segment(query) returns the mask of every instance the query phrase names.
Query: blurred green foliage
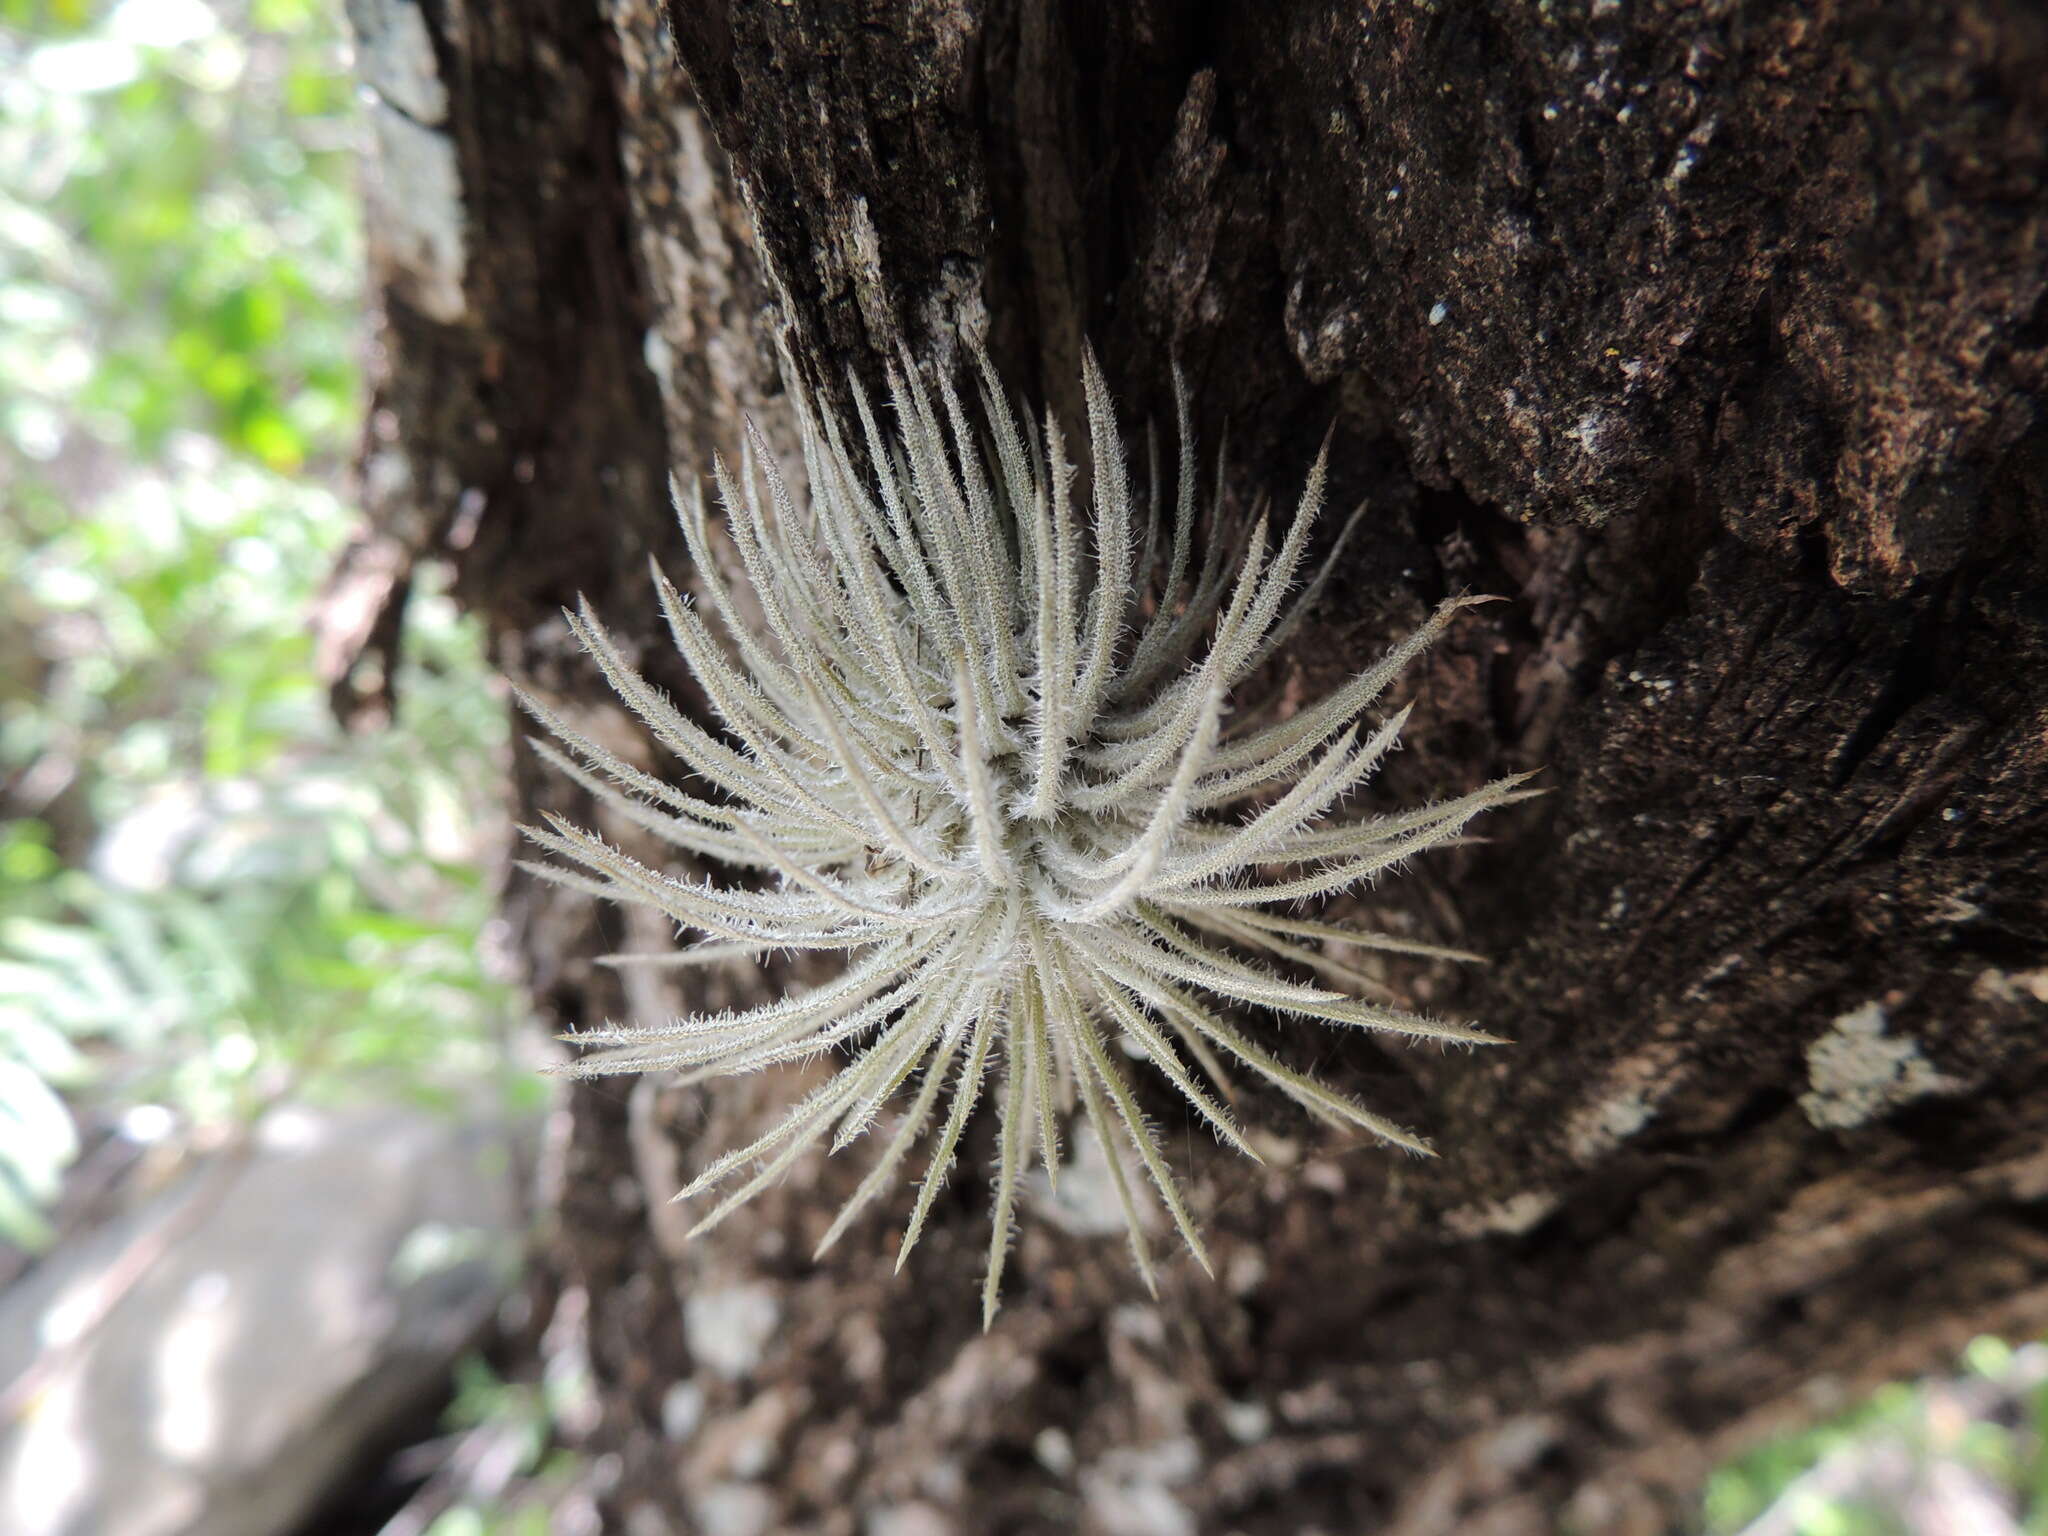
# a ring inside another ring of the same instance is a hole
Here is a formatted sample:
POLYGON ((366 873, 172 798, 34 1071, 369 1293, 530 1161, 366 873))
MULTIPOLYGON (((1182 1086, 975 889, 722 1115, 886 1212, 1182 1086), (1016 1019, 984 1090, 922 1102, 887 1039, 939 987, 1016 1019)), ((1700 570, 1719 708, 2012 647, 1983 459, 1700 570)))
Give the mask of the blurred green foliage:
POLYGON ((1889 1384, 1855 1407, 1819 1425, 1777 1437, 1719 1468, 1709 1480, 1702 1502, 1706 1536, 1737 1536, 1754 1530, 1778 1536, 1915 1536, 1931 1531, 2023 1532, 2025 1536, 2048 1536, 2048 1345, 2015 1346, 1985 1335, 1966 1348, 1955 1377, 1889 1384))
POLYGON ((360 280, 352 162, 357 147, 352 82, 338 16, 324 0, 267 0, 217 9, 201 0, 123 0, 110 8, 66 0, 0 0, 0 76, 0 363, 8 437, 31 456, 50 457, 74 423, 111 448, 150 458, 180 429, 198 430, 273 470, 294 471, 346 433, 356 413, 355 349, 360 280))
POLYGON ((497 1041, 513 1005, 479 955, 492 900, 481 872, 495 855, 504 721, 475 630, 426 579, 409 609, 396 729, 355 738, 337 731, 314 667, 307 612, 356 517, 338 493, 359 428, 361 295, 353 81, 338 6, 323 0, 0 0, 0 571, 0 1046, 0 1236, 34 1244, 83 1124, 148 1136, 206 1131, 249 1115, 281 1093, 394 1092, 444 1097, 479 1083, 530 1092, 497 1041))
POLYGON ((582 1468, 579 1458, 560 1446, 559 1419, 572 1405, 562 1400, 588 1391, 587 1383, 525 1382, 503 1379, 478 1355, 457 1362, 455 1396, 444 1418, 450 1431, 477 1437, 484 1449, 457 1484, 457 1497, 427 1525, 425 1536, 546 1536, 558 1528, 555 1505, 573 1486, 582 1468))

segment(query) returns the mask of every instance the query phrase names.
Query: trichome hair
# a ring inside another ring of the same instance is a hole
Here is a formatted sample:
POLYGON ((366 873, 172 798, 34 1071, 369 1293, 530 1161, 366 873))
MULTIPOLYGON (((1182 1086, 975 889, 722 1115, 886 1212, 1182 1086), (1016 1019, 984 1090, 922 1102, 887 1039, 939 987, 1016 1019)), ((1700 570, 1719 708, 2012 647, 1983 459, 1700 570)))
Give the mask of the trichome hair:
POLYGON ((563 863, 527 867, 572 889, 662 912, 695 942, 613 961, 680 968, 815 949, 846 953, 835 979, 748 1009, 575 1031, 576 1076, 673 1070, 699 1081, 832 1052, 836 1067, 765 1134, 714 1159, 677 1198, 730 1186, 693 1230, 714 1228, 829 1135, 835 1151, 884 1121, 881 1150, 818 1246, 831 1246, 866 1206, 904 1183, 915 1150, 930 1140, 896 1262, 912 1252, 980 1101, 994 1099, 998 1125, 983 1311, 993 1317, 1025 1172, 1035 1158, 1055 1187, 1076 1113, 1094 1135, 1148 1287, 1147 1184, 1196 1260, 1210 1266, 1196 1222, 1133 1079, 1133 1061, 1156 1073, 1224 1143, 1257 1158, 1234 1109, 1233 1071, 1262 1080, 1316 1116, 1423 1154, 1424 1140, 1282 1059, 1271 1014, 1431 1042, 1491 1043, 1479 1028, 1403 1009, 1336 947, 1465 962, 1467 953, 1302 914, 1305 904, 1360 888, 1522 793, 1514 777, 1410 810, 1365 814, 1355 797, 1396 743, 1408 710, 1370 717, 1388 687, 1474 598, 1451 598, 1394 648, 1318 700, 1286 712, 1232 695, 1271 660, 1319 597, 1344 538, 1302 579, 1324 491, 1327 443, 1277 544, 1263 514, 1230 526, 1219 468, 1200 497, 1187 387, 1175 369, 1178 466, 1135 492, 1105 381, 1091 354, 1084 365, 1090 492, 1082 498, 1059 421, 1019 415, 978 350, 975 413, 943 372, 929 386, 907 359, 891 376, 889 429, 854 380, 848 419, 792 389, 808 491, 794 492, 751 422, 738 470, 718 461, 713 479, 750 596, 722 579, 701 490, 676 497, 699 596, 653 576, 672 641, 718 717, 713 729, 688 716, 638 671, 586 602, 567 621, 616 694, 686 773, 672 780, 631 765, 534 697, 523 702, 555 739, 535 749, 625 823, 745 879, 700 879, 653 867, 557 816, 525 833, 563 863))

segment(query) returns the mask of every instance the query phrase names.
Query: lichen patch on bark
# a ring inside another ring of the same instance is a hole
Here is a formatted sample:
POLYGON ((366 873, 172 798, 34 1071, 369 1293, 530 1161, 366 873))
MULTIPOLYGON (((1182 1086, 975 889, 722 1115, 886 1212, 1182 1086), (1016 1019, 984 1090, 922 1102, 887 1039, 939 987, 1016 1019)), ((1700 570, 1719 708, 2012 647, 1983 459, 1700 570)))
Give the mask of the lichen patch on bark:
POLYGON ((1850 1129, 1921 1097, 1959 1091, 1964 1085, 1938 1071, 1913 1039, 1887 1034, 1887 1009, 1876 999, 1837 1017, 1827 1032, 1807 1049, 1810 1090, 1799 1098, 1800 1107, 1814 1126, 1825 1129, 1850 1129))

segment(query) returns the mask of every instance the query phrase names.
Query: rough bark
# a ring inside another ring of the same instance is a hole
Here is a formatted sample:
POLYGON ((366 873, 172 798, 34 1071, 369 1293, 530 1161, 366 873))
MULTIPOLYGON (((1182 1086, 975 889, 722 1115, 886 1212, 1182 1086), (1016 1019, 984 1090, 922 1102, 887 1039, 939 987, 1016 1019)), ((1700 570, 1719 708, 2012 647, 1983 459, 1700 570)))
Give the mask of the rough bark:
MULTIPOLYGON (((694 1089, 588 1087, 569 1097, 550 1250, 599 1385, 602 1499, 622 1531, 1656 1531, 1681 1515, 1711 1462, 1765 1426, 1935 1360, 1975 1331, 2048 1322, 2048 430, 2038 413, 2048 354, 2048 22, 2027 2, 1797 4, 1094 4, 685 0, 361 0, 386 165, 372 238, 383 305, 379 397, 364 481, 376 529, 350 559, 333 651, 342 661, 389 644, 412 562, 448 557, 508 668, 619 726, 553 609, 581 590, 660 667, 644 560, 681 564, 662 479, 701 472, 748 412, 781 434, 779 349, 831 390, 851 367, 872 379, 900 345, 942 365, 979 332, 1019 386, 1073 416, 1082 339, 1093 338, 1134 425, 1157 412, 1172 354, 1187 361, 1208 440, 1229 419, 1234 507, 1290 491, 1332 420, 1337 493, 1375 509, 1339 584, 1284 669, 1320 685, 1462 587, 1500 592, 1432 660, 1388 798, 1405 801, 1539 764, 1555 790, 1373 898, 1385 920, 1495 956, 1483 974, 1398 973, 1411 995, 1482 1018, 1517 1044, 1453 1057, 1296 1036, 1337 1082, 1429 1129, 1446 1155, 1425 1165, 1324 1136, 1269 1104, 1274 1170, 1177 1131, 1222 1278, 1176 1263, 1149 1302, 1115 1241, 1028 1220, 994 1331, 977 1326, 983 1187, 960 1176, 908 1272, 891 1278, 898 1208, 867 1221, 821 1265, 802 1258, 862 1167, 860 1151, 816 1162, 712 1237, 684 1246, 670 1191, 801 1090, 799 1073, 694 1089), (425 194, 389 195, 439 154, 461 199, 421 233, 425 194), (444 98, 405 88, 390 37, 411 37, 444 98)), ((520 884, 506 898, 543 1016, 559 1023, 679 1007, 590 965, 623 919, 520 884)), ((513 790, 521 812, 578 806, 522 757, 513 790)), ((358 665, 337 698, 374 703, 377 668, 358 665)))

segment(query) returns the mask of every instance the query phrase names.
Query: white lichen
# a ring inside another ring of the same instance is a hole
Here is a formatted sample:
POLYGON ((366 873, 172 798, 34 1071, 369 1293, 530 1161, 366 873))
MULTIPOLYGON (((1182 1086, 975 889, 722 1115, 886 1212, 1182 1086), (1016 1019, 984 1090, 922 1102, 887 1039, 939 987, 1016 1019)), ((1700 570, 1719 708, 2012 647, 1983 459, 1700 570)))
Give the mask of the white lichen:
POLYGON ((752 1373, 780 1323, 780 1307, 774 1291, 764 1284, 745 1284, 721 1289, 693 1292, 684 1305, 685 1336, 693 1358, 701 1365, 727 1380, 738 1380, 752 1373))
POLYGON ((678 850, 748 874, 744 885, 663 872, 558 818, 527 835, 575 868, 529 866, 576 891, 653 908, 707 941, 616 962, 678 968, 811 949, 846 952, 838 978, 749 1010, 579 1031, 578 1075, 675 1069, 694 1081, 842 1050, 841 1066, 768 1133, 715 1159, 682 1193, 686 1197, 746 1173, 695 1229, 714 1227, 830 1133, 835 1150, 865 1132, 900 1092, 909 1102, 819 1250, 897 1182, 906 1156, 939 1123, 900 1253, 913 1248, 984 1090, 999 1098, 1000 1127, 983 1310, 992 1317, 1023 1174, 1035 1156, 1056 1187, 1065 1119, 1077 1108, 1093 1126, 1140 1271, 1151 1281, 1138 1169, 1203 1267, 1209 1259, 1117 1046, 1131 1046, 1223 1140, 1253 1158, 1224 1063, 1229 1059, 1318 1115, 1423 1154, 1426 1142, 1282 1060, 1271 1024, 1229 1018, 1232 1005, 1440 1043, 1491 1042, 1477 1027, 1404 1010, 1327 943, 1461 962, 1465 952, 1293 914, 1301 903, 1351 890, 1458 835, 1472 816, 1525 795, 1514 778, 1406 812, 1364 816, 1346 807, 1392 749, 1408 710, 1370 726, 1360 718, 1472 598, 1445 601, 1422 627, 1328 696, 1284 716, 1232 704, 1232 690, 1264 668, 1318 597, 1342 543, 1300 584, 1325 482, 1320 457, 1277 549, 1263 515, 1233 534, 1218 490, 1202 519, 1187 398, 1177 376, 1178 474, 1134 492, 1104 381, 1091 356, 1083 370, 1093 486, 1084 517, 1059 422, 1020 423, 983 358, 979 426, 943 377, 933 396, 913 369, 891 376, 896 429, 886 433, 856 385, 850 424, 795 394, 809 496, 793 495, 756 431, 736 472, 718 463, 715 482, 750 593, 724 584, 702 494, 677 496, 701 600, 653 578, 675 643, 723 724, 707 730, 647 683, 586 604, 568 622, 618 694, 687 773, 687 784, 639 770, 534 698, 525 703, 562 745, 535 748, 617 815, 678 850))
POLYGON ((1669 1040, 1652 1041, 1611 1064, 1589 1087, 1587 1094, 1564 1118, 1562 1141, 1574 1159, 1583 1166, 1593 1165, 1649 1125, 1657 1115, 1659 1104, 1675 1090, 1682 1071, 1683 1053, 1669 1040))
POLYGON ((1490 1235, 1522 1235, 1532 1230, 1556 1210, 1559 1202, 1555 1193, 1541 1190, 1523 1190, 1505 1198, 1474 1206, 1461 1207, 1445 1214, 1444 1225, 1453 1235, 1470 1240, 1490 1235))
POLYGON ((1799 1105, 1812 1125, 1826 1130, 1856 1127, 1905 1103, 1926 1096, 1954 1091, 1959 1087, 1933 1066, 1913 1040, 1886 1034, 1887 1014, 1883 1005, 1874 1000, 1836 1018, 1828 1031, 1807 1048, 1810 1091, 1800 1096, 1799 1105))

